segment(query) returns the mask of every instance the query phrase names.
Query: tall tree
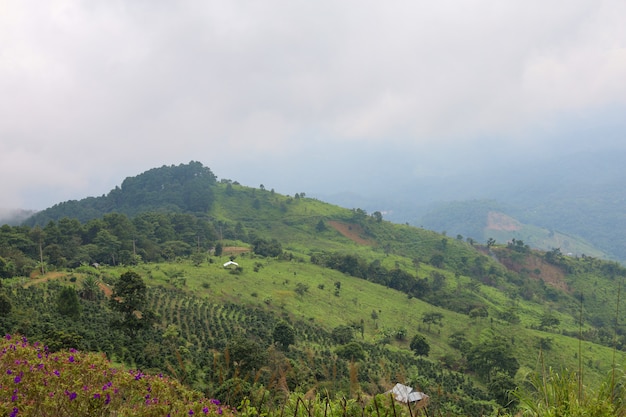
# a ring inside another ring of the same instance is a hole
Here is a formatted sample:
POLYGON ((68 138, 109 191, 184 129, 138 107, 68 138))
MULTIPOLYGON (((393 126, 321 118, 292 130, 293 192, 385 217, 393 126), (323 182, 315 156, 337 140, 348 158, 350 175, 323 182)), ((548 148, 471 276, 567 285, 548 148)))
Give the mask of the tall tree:
POLYGON ((153 316, 151 312, 146 310, 146 304, 147 288, 143 280, 140 275, 133 271, 127 271, 121 275, 114 285, 111 300, 111 308, 123 314, 123 320, 120 324, 132 333, 150 323, 150 321, 153 316))
POLYGON ((74 288, 70 287, 66 287, 61 290, 57 299, 57 307, 60 314, 70 317, 75 319, 79 317, 81 308, 78 296, 74 288))

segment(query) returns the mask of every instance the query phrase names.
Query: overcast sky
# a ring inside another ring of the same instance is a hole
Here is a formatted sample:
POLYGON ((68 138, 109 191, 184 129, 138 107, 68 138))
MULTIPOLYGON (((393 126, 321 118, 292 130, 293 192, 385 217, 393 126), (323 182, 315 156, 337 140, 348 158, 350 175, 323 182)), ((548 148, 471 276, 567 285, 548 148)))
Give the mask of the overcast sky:
POLYGON ((154 167, 198 161, 211 168, 219 178, 229 178, 251 186, 262 184, 281 193, 362 190, 375 178, 414 178, 434 172, 445 173, 461 163, 479 163, 488 152, 526 157, 536 151, 621 146, 626 140, 626 0, 517 1, 416 0, 404 1, 274 1, 96 0, 74 1, 0 0, 0 206, 42 209, 62 201, 104 194, 124 179, 154 167))

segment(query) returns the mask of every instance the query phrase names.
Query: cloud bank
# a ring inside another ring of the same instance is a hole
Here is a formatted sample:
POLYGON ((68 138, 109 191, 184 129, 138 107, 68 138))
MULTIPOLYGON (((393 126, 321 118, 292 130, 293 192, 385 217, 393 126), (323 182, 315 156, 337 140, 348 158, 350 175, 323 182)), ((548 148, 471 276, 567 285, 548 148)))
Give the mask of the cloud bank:
POLYGON ((218 174, 252 185, 274 182, 278 192, 299 191, 301 186, 327 188, 343 179, 343 188, 367 175, 410 176, 441 167, 453 159, 472 159, 473 150, 537 149, 554 150, 563 146, 618 146, 623 141, 626 123, 620 119, 626 106, 626 3, 622 1, 577 0, 566 2, 512 1, 393 1, 384 3, 369 1, 207 1, 56 1, 0 1, 0 190, 6 204, 40 209, 63 200, 105 193, 122 179, 156 166, 199 160, 218 174))

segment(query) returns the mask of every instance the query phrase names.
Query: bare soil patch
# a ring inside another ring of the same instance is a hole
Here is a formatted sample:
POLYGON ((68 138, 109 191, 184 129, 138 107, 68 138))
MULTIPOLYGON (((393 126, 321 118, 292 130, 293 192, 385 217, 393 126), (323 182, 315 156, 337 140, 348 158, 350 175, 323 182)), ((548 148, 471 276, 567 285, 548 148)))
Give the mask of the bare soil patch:
POLYGON ((52 280, 61 278, 67 276, 67 273, 61 272, 49 272, 44 275, 38 274, 40 275, 35 274, 31 275, 31 280, 25 283, 24 287, 28 287, 34 285, 52 280))
POLYGON ((506 215, 502 213, 492 211, 488 213, 487 220, 487 229, 491 230, 508 231, 513 231, 520 230, 522 227, 521 223, 511 217, 506 215))
POLYGON ((226 256, 235 255, 239 255, 243 253, 250 252, 251 250, 250 248, 246 247, 226 246, 227 247, 223 247, 222 254, 222 255, 226 256))
POLYGON ((336 230, 345 237, 353 241, 358 244, 363 245, 373 245, 375 242, 372 241, 363 237, 364 233, 363 229, 360 225, 350 224, 340 222, 336 221, 328 221, 328 224, 336 230))
POLYGON ((505 258, 501 259, 501 263, 508 269, 519 273, 523 270, 528 271, 530 277, 543 280, 546 284, 558 289, 568 292, 569 289, 565 279, 565 274, 561 269, 554 265, 548 263, 540 257, 532 254, 527 256, 522 263, 515 262, 509 258, 505 258))

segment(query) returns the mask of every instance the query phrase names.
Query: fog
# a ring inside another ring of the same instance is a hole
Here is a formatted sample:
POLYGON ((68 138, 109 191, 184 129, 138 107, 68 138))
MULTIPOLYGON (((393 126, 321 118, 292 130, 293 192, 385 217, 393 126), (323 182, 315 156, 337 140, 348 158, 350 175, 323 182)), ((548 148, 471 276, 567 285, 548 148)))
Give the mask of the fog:
POLYGON ((301 192, 355 206, 364 200, 389 199, 408 193, 436 199, 469 193, 488 194, 480 188, 459 187, 463 179, 522 174, 537 161, 557 161, 592 151, 622 149, 626 127, 626 2, 586 0, 558 3, 523 1, 360 2, 199 1, 162 2, 86 1, 10 1, 0 3, 0 188, 3 208, 42 209, 62 201, 105 194, 124 179, 154 167, 200 161, 221 178, 229 178, 251 186, 263 185, 285 194, 301 192), (436 184, 442 195, 422 187, 436 184))

